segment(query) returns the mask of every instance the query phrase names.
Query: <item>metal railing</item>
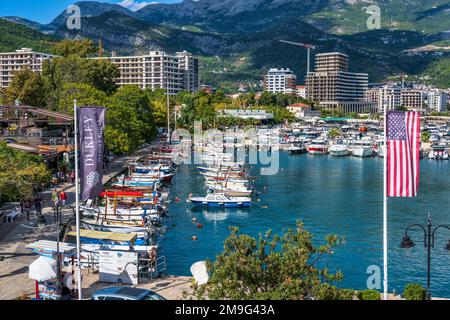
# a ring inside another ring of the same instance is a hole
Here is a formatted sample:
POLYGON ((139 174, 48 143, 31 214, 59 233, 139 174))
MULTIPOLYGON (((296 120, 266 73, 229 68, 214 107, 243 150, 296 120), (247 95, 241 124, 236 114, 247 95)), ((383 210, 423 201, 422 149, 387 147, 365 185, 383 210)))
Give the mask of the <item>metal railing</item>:
POLYGON ((156 259, 152 259, 140 258, 139 261, 139 279, 146 281, 151 281, 161 277, 166 274, 167 269, 166 260, 166 256, 162 256, 156 259))

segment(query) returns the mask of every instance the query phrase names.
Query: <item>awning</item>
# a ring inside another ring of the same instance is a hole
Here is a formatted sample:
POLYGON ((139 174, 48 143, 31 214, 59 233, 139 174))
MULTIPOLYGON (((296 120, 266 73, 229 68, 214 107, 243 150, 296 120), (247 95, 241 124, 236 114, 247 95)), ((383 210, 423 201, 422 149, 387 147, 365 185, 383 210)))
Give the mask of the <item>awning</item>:
MULTIPOLYGON (((119 242, 127 242, 134 243, 137 237, 136 233, 123 233, 105 232, 90 230, 81 229, 80 232, 80 237, 101 240, 107 240, 119 242)), ((70 236, 75 236, 77 235, 76 231, 71 231, 67 234, 70 236)))
MULTIPOLYGON (((48 256, 52 256, 58 252, 57 243, 56 241, 41 240, 36 242, 26 245, 26 249, 31 250, 35 253, 41 255, 48 256)), ((72 256, 76 254, 76 246, 72 244, 60 242, 59 245, 59 253, 66 256, 72 256)))
POLYGON ((132 192, 116 191, 118 192, 112 191, 108 191, 100 194, 99 197, 106 197, 106 196, 111 198, 118 197, 142 197, 145 195, 141 192, 132 192))

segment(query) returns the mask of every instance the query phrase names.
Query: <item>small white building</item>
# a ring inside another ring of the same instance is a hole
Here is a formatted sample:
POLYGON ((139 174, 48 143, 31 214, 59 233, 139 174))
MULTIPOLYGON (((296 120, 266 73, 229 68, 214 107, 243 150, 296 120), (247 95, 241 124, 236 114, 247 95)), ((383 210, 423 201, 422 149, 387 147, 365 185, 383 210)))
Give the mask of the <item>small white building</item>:
POLYGON ((273 119, 274 115, 271 113, 267 113, 266 110, 253 110, 245 109, 247 110, 236 109, 238 110, 232 109, 226 109, 222 111, 222 114, 226 116, 230 116, 243 119, 267 120, 273 119))
POLYGON ((401 88, 397 86, 391 86, 387 85, 379 88, 373 88, 366 91, 365 96, 366 100, 377 104, 377 112, 383 113, 385 109, 389 111, 398 109, 402 104, 401 88))
POLYGON ((321 112, 316 110, 312 110, 312 107, 303 103, 299 102, 301 103, 297 103, 287 106, 287 110, 288 110, 295 115, 294 116, 298 119, 310 118, 319 117, 321 116, 321 112))
POLYGON ((427 99, 428 107, 431 111, 436 112, 444 112, 448 111, 448 107, 447 102, 448 104, 448 98, 446 93, 441 91, 430 91, 432 92, 428 92, 427 99))

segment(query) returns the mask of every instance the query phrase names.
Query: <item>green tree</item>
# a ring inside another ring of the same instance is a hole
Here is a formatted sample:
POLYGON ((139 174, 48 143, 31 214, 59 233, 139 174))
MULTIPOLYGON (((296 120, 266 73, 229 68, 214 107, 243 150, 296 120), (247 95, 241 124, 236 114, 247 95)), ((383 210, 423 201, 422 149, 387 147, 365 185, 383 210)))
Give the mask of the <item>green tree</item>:
POLYGON ((117 87, 115 79, 119 77, 120 73, 119 69, 114 65, 108 61, 104 60, 89 60, 88 62, 86 76, 86 82, 90 84, 99 90, 106 92, 108 94, 114 93, 117 89, 117 87))
POLYGON ((121 88, 117 91, 113 97, 113 103, 120 104, 125 107, 131 109, 135 110, 137 114, 139 119, 142 123, 142 135, 147 143, 156 137, 156 128, 155 119, 153 113, 154 106, 150 100, 147 94, 136 85, 129 85, 121 88))
POLYGON ((69 83, 85 84, 93 87, 110 95, 116 90, 115 79, 119 73, 117 67, 106 61, 98 60, 88 60, 74 55, 70 55, 72 56, 55 58, 51 61, 45 61, 42 74, 43 76, 46 90, 48 93, 47 107, 54 110, 58 110, 60 97, 64 99, 63 91, 63 87, 69 83))
POLYGON ((50 178, 50 173, 40 156, 36 156, 20 151, 8 147, 6 143, 0 142, 0 202, 19 201, 32 198, 34 193, 41 184, 46 184, 50 178))
POLYGON ((403 294, 406 300, 426 300, 426 290, 422 285, 418 284, 407 284, 405 288, 403 294))
POLYGON ((26 68, 15 73, 10 87, 5 89, 5 102, 12 104, 17 100, 19 100, 21 104, 34 106, 37 107, 44 107, 46 104, 47 92, 45 88, 44 81, 41 75, 26 68))
POLYGON ((58 111, 69 114, 73 114, 74 99, 77 99, 77 106, 105 106, 109 104, 109 100, 108 96, 104 92, 97 89, 87 84, 83 83, 74 83, 69 82, 62 85, 60 93, 60 98, 58 107, 58 111))
POLYGON ((60 56, 65 57, 76 56, 80 57, 85 58, 95 53, 97 49, 92 41, 88 39, 74 40, 68 39, 64 39, 53 46, 53 53, 60 56))
POLYGON ((238 228, 231 228, 231 235, 224 243, 224 251, 216 257, 215 262, 207 261, 207 268, 211 275, 208 284, 201 286, 194 285, 194 291, 199 299, 206 298, 220 300, 267 300, 289 300, 313 298, 318 299, 351 299, 353 291, 338 289, 333 283, 342 280, 342 272, 332 273, 326 268, 322 268, 318 266, 322 258, 333 253, 333 248, 341 242, 340 238, 334 235, 326 236, 326 243, 317 247, 313 244, 313 235, 304 229, 303 223, 299 221, 295 230, 291 229, 281 236, 274 235, 269 231, 257 239, 239 232, 238 228))
POLYGON ((125 86, 120 89, 113 95, 107 111, 107 122, 105 138, 108 149, 115 154, 128 154, 133 152, 139 148, 143 143, 148 142, 155 136, 156 132, 155 119, 153 115, 153 106, 148 97, 147 93, 143 91, 137 86, 125 86))

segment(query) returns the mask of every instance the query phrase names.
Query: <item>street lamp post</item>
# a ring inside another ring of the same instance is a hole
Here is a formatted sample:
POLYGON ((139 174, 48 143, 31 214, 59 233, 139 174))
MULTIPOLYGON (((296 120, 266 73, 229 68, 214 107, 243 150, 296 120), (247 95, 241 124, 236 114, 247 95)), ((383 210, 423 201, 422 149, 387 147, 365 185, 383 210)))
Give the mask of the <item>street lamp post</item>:
MULTIPOLYGON (((413 228, 418 228, 423 230, 424 236, 424 246, 427 250, 427 280, 426 299, 429 300, 431 299, 430 281, 431 277, 431 248, 434 248, 435 234, 438 229, 444 228, 450 231, 450 225, 439 225, 433 228, 431 220, 431 214, 428 214, 428 221, 426 226, 419 224, 411 224, 405 229, 405 233, 402 241, 399 247, 407 249, 411 248, 415 245, 408 235, 408 231, 413 228)), ((446 245, 445 249, 450 251, 450 240, 446 245)))

